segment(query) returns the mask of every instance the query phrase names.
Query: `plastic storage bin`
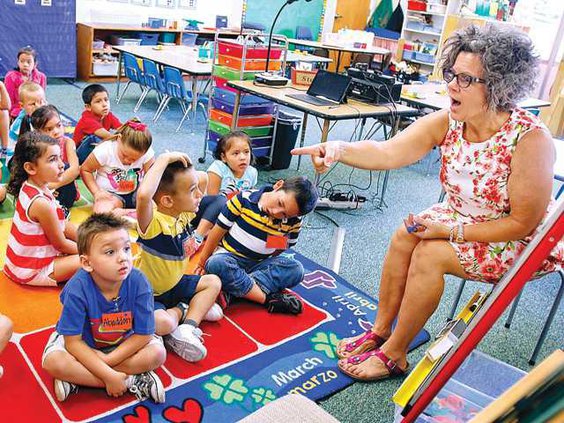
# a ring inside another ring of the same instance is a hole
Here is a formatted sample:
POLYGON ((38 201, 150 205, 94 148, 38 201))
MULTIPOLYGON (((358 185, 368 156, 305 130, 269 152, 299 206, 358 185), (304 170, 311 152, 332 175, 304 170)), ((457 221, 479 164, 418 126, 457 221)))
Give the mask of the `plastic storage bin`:
POLYGON ((175 43, 176 35, 175 33, 161 33, 159 36, 159 41, 166 43, 175 43))
POLYGON ((99 50, 104 49, 104 44, 105 44, 103 40, 94 39, 92 43, 92 48, 96 50, 99 50))
POLYGON ((226 91, 229 91, 235 94, 239 91, 227 85, 228 80, 217 76, 213 76, 212 78, 216 87, 226 91))
POLYGON ((413 59, 413 56, 414 52, 410 50, 404 50, 402 54, 402 59, 405 60, 409 61, 413 59))
POLYGON ((101 76, 117 76, 118 66, 118 61, 110 62, 99 62, 93 61, 93 67, 92 71, 94 75, 101 76))
POLYGON ((408 0, 408 10, 419 11, 423 11, 423 12, 427 11, 427 3, 423 0, 408 0))
POLYGON ((157 33, 138 33, 137 36, 141 41, 140 44, 143 45, 157 45, 158 43, 159 34, 157 33))
MULTIPOLYGON (((251 137, 265 137, 271 134, 272 128, 271 126, 264 126, 262 127, 251 127, 237 128, 244 132, 251 137)), ((208 124, 208 129, 222 136, 226 134, 230 131, 230 127, 221 123, 210 120, 208 124)))
MULTIPOLYGON (((247 59, 243 64, 243 60, 239 58, 223 55, 220 54, 218 57, 218 62, 220 65, 239 70, 241 70, 243 66, 245 70, 253 70, 264 71, 266 68, 266 60, 260 59, 247 59)), ((269 71, 280 70, 282 62, 278 60, 269 60, 269 71)))
MULTIPOLYGON (((241 104, 239 108, 239 115, 253 115, 270 114, 274 113, 274 104, 269 102, 270 103, 250 104, 241 104)), ((212 98, 212 103, 213 107, 222 111, 232 114, 234 110, 234 105, 227 103, 216 98, 212 98)))
POLYGON ((275 170, 288 168, 291 162, 291 158, 290 151, 294 148, 302 123, 301 117, 283 112, 279 110, 278 117, 277 128, 270 167, 275 170))
POLYGON ((110 35, 110 44, 115 45, 125 45, 123 46, 132 45, 140 45, 141 43, 141 39, 137 38, 129 38, 121 36, 114 35, 110 35))
POLYGON ((183 33, 182 36, 182 45, 188 46, 192 46, 196 45, 196 43, 198 36, 197 34, 187 33, 183 33))
MULTIPOLYGON (((237 93, 237 90, 220 88, 216 85, 217 88, 214 90, 213 97, 218 99, 226 103, 234 105, 237 93)), ((240 104, 253 104, 270 103, 270 101, 266 99, 256 96, 248 94, 241 93, 240 100, 240 104)))
POLYGON ((418 52, 413 52, 413 55, 412 60, 415 60, 423 62, 432 64, 435 61, 435 57, 431 54, 418 52))
MULTIPOLYGON (((240 76, 241 72, 240 71, 231 69, 227 67, 223 66, 215 65, 213 71, 213 75, 217 76, 226 80, 240 80, 240 76)), ((252 80, 257 72, 249 72, 245 71, 243 74, 243 80, 252 80)))
MULTIPOLYGON (((241 43, 221 41, 217 44, 219 44, 219 54, 227 55, 232 57, 243 58, 243 53, 244 47, 241 43)), ((267 46, 261 46, 247 47, 246 54, 246 59, 266 59, 267 57, 268 50, 267 46)), ((282 49, 274 47, 271 47, 270 56, 270 60, 279 60, 282 54, 282 49)))
MULTIPOLYGON (((239 116, 237 123, 237 127, 260 126, 267 126, 271 124, 273 119, 272 115, 259 115, 257 116, 239 116)), ((231 126, 233 119, 232 114, 227 113, 220 110, 214 109, 210 109, 210 119, 227 125, 231 126)))

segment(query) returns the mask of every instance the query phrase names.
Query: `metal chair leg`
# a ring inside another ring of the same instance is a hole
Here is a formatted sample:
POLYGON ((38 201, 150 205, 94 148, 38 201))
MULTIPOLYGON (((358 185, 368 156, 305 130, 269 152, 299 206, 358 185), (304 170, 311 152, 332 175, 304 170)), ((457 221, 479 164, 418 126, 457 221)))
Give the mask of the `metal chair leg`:
POLYGON ((524 286, 521 291, 519 293, 515 298, 514 300, 510 311, 506 322, 504 326, 507 328, 511 328, 510 327, 520 299, 524 289, 524 286))
POLYGON ((133 81, 129 80, 126 85, 124 89, 121 93, 119 97, 116 100, 116 104, 120 104, 119 103, 125 94, 128 88, 133 81))
POLYGON ((160 104, 154 117, 153 118, 153 122, 155 122, 155 124, 160 117, 166 107, 171 99, 171 97, 169 96, 164 96, 163 99, 160 104))
POLYGON ((462 294, 466 283, 466 279, 462 279, 459 285, 457 292, 455 296, 455 299, 451 307, 447 320, 451 320, 453 319, 456 312, 457 307, 462 294))
POLYGON ((178 132, 180 129, 183 123, 187 117, 192 108, 192 104, 189 105, 189 106, 185 108, 185 111, 181 120, 178 126, 175 131, 176 132, 178 132))
POLYGON ((141 95, 138 101, 133 110, 135 114, 137 112, 141 106, 147 95, 150 91, 151 89, 147 87, 144 87, 142 91, 141 95))
POLYGON ((563 271, 558 271, 561 280, 560 283, 560 287, 557 294, 544 325, 539 338, 536 344, 533 352, 529 360, 529 365, 535 365, 537 357, 544 342, 554 318, 560 304, 562 297, 564 293, 564 275, 563 271))

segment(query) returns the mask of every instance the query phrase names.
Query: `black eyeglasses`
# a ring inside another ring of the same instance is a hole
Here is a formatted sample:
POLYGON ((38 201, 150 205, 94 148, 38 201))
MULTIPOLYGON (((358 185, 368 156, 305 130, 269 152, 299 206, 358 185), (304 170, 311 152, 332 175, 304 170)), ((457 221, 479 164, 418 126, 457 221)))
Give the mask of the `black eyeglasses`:
POLYGON ((473 82, 480 83, 486 83, 486 80, 476 77, 463 73, 455 74, 451 69, 447 69, 443 71, 443 79, 449 84, 455 77, 460 88, 466 88, 470 86, 473 82))

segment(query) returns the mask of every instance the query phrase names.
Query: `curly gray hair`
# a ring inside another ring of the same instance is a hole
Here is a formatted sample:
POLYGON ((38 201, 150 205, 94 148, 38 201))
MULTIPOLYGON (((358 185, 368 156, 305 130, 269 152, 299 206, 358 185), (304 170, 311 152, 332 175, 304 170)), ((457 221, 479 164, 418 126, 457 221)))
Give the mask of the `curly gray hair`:
POLYGON ((535 51, 531 39, 524 33, 511 28, 500 28, 489 24, 481 28, 471 25, 456 32, 446 41, 441 58, 443 71, 452 68, 460 52, 476 53, 480 58, 483 68, 482 78, 486 80, 487 100, 488 109, 498 111, 508 111, 515 107, 517 102, 525 98, 535 88, 538 71, 539 57, 535 51))

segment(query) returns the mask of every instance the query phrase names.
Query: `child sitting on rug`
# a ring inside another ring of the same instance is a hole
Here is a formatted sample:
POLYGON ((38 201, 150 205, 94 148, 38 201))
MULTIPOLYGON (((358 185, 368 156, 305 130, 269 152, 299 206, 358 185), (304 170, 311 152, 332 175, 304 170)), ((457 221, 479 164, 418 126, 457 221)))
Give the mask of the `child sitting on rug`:
POLYGON ((110 102, 108 92, 106 88, 99 84, 91 84, 83 89, 82 96, 85 108, 75 128, 73 138, 76 144, 80 165, 84 162, 93 150, 97 144, 112 138, 112 129, 117 129, 122 125, 120 121, 110 110, 110 102))
MULTIPOLYGON (((55 139, 59 142, 61 157, 64 164, 64 171, 59 181, 50 183, 49 182, 48 186, 65 212, 65 216, 68 216, 70 210, 77 198, 78 190, 75 181, 79 174, 79 169, 78 158, 76 154, 76 148, 73 140, 64 135, 64 129, 58 109, 53 104, 40 107, 34 111, 31 117, 31 127, 37 132, 49 136, 55 139)), ((22 131, 26 130, 22 124, 22 131)))
POLYGON ((295 296, 283 291, 300 283, 304 275, 304 270, 300 262, 281 253, 296 243, 301 227, 301 217, 312 211, 317 203, 318 195, 315 187, 306 177, 295 177, 276 182, 273 186, 260 189, 243 191, 227 202, 220 215, 216 224, 210 233, 199 260, 197 273, 201 274, 205 271, 219 276, 227 305, 232 295, 265 305, 270 313, 282 313, 299 314, 302 310, 302 302, 295 296))
POLYGON ((189 223, 198 209, 202 194, 198 186, 198 176, 186 154, 180 153, 166 153, 159 156, 141 184, 137 196, 138 241, 141 247, 140 259, 137 264, 139 268, 148 278, 154 290, 156 331, 157 335, 165 335, 165 342, 175 352, 187 361, 196 362, 206 357, 207 351, 203 344, 202 331, 198 327, 202 320, 217 321, 223 317, 222 310, 215 302, 221 287, 221 283, 218 277, 213 275, 197 276, 184 274, 187 261, 195 251, 194 235, 189 223))
MULTIPOLYGON (((39 84, 29 81, 22 84, 19 89, 19 101, 22 108, 20 112, 11 125, 9 134, 10 142, 10 147, 13 148, 19 137, 20 133, 24 133, 32 130, 31 125, 31 116, 35 110, 47 104, 44 89, 39 84)), ((10 154, 9 155, 13 154, 13 150, 10 154)))
POLYGON ((64 165, 61 159, 59 142, 54 138, 34 132, 27 132, 17 142, 12 160, 12 170, 7 191, 17 198, 13 220, 7 245, 4 273, 12 280, 21 284, 40 286, 55 286, 60 282, 68 280, 80 266, 76 242, 76 227, 66 220, 63 210, 56 200, 48 185, 59 182, 64 172, 64 165))
MULTIPOLYGON (((11 320, 7 316, 0 314, 0 353, 2 352, 8 343, 12 335, 13 331, 13 326, 11 320)), ((0 365, 0 379, 3 374, 3 369, 0 365)))
POLYGON ((118 128, 113 140, 104 142, 96 147, 81 166, 81 174, 83 181, 94 197, 94 203, 93 208, 95 213, 111 212, 119 216, 129 216, 134 214, 137 188, 142 177, 154 162, 154 153, 151 147, 152 141, 152 136, 147 126, 134 117, 118 128))
POLYGON ((195 236, 199 247, 216 222, 218 216, 228 199, 243 190, 254 188, 257 183, 258 170, 251 165, 253 160, 251 140, 248 135, 240 131, 232 131, 221 137, 218 142, 214 154, 215 160, 207 170, 208 180, 206 195, 202 199, 199 209, 191 224, 196 227, 195 236))
POLYGON ((136 395, 139 400, 150 398, 157 403, 165 402, 165 392, 161 381, 153 370, 162 365, 167 355, 161 339, 154 335, 155 327, 152 290, 145 276, 132 266, 131 244, 126 220, 107 214, 94 214, 78 227, 78 247, 82 268, 69 281, 62 290, 60 297, 63 307, 56 329, 50 336, 43 353, 42 366, 54 378, 54 390, 57 401, 64 401, 81 386, 104 388, 109 396, 119 397, 128 390, 136 395))

